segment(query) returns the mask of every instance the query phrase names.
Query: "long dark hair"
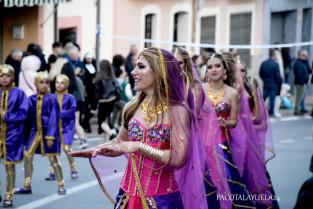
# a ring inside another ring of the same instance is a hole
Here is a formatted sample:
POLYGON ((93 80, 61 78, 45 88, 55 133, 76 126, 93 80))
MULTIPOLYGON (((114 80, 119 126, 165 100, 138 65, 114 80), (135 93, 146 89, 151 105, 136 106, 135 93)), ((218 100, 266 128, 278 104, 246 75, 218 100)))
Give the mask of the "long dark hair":
POLYGON ((119 68, 125 64, 125 59, 122 55, 118 54, 114 56, 112 61, 112 65, 118 68, 119 68))
POLYGON ((100 63, 100 68, 98 73, 96 77, 96 83, 99 80, 111 80, 115 79, 115 76, 112 66, 108 60, 102 60, 100 63))
POLYGON ((76 76, 74 72, 74 70, 71 63, 68 62, 64 64, 61 71, 61 74, 63 74, 67 76, 69 78, 70 82, 68 89, 69 94, 70 93, 73 93, 77 88, 76 76))

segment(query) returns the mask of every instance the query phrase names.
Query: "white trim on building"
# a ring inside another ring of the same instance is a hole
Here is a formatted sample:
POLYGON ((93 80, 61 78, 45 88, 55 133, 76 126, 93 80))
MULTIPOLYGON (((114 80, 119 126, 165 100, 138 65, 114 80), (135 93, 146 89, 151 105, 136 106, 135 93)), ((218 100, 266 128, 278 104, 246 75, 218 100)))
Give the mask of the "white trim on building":
MULTIPOLYGON (((150 14, 154 14, 156 17, 156 26, 153 26, 155 30, 154 30, 156 34, 155 35, 155 40, 160 40, 160 34, 161 28, 160 30, 161 16, 161 10, 159 6, 158 5, 150 4, 151 5, 147 5, 141 9, 141 21, 140 30, 141 30, 140 34, 140 38, 143 39, 145 38, 145 19, 146 15, 150 14)), ((142 49, 144 48, 144 42, 140 42, 140 44, 139 48, 142 49)), ((159 44, 156 44, 156 46, 159 46, 159 44)))
MULTIPOLYGON (((175 14, 178 13, 182 12, 186 12, 188 16, 187 40, 184 42, 191 42, 192 28, 192 7, 190 4, 186 3, 177 3, 171 7, 170 13, 169 32, 169 36, 168 38, 170 42, 173 42, 174 21, 175 14)), ((168 49, 171 50, 173 46, 169 45, 168 45, 168 49)), ((190 47, 186 47, 186 51, 190 51, 190 47)))

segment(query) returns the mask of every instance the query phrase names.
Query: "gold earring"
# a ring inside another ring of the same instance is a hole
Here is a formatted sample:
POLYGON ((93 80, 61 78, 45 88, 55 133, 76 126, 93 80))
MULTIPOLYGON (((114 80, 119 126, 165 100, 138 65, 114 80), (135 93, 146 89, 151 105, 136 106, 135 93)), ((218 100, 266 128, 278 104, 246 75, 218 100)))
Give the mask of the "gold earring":
POLYGON ((227 75, 226 72, 223 76, 223 80, 226 80, 227 79, 227 75))

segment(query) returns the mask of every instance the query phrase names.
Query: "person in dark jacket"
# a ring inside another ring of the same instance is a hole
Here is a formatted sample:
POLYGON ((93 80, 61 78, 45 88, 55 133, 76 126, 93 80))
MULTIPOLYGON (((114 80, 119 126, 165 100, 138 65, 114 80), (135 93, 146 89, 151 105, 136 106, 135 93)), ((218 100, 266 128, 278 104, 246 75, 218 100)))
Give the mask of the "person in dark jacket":
POLYGON ((96 101, 95 98, 95 89, 94 80, 96 76, 97 73, 96 62, 92 54, 90 53, 86 53, 88 54, 85 54, 83 62, 84 66, 84 70, 85 74, 84 79, 84 84, 86 92, 85 103, 84 102, 86 112, 83 120, 82 125, 86 133, 91 133, 90 120, 93 116, 92 112, 91 114, 91 109, 96 101))
POLYGON ((5 64, 7 64, 13 67, 14 71, 14 80, 15 86, 18 86, 19 84, 19 76, 21 69, 21 62, 23 54, 23 52, 21 50, 17 49, 13 49, 6 59, 5 64))
POLYGON ((133 77, 131 73, 134 69, 135 67, 132 62, 132 57, 137 55, 137 49, 136 45, 132 44, 130 47, 130 51, 129 55, 128 55, 126 60, 125 69, 127 73, 127 74, 129 77, 129 82, 131 85, 132 90, 134 87, 134 81, 133 77))
POLYGON ((274 50, 270 50, 269 54, 270 58, 262 63, 260 69, 259 75, 263 81, 263 96, 264 102, 268 96, 270 100, 269 105, 269 113, 272 117, 274 109, 275 98, 280 89, 282 83, 282 79, 278 63, 276 61, 276 54, 274 50))
MULTIPOLYGON (((113 110, 115 102, 117 98, 116 92, 117 88, 119 88, 115 78, 115 74, 111 64, 108 60, 102 60, 100 63, 100 68, 98 73, 95 79, 95 97, 97 101, 97 105, 99 102, 98 115, 98 134, 104 132, 105 136, 105 141, 112 140, 116 135, 112 135, 109 124, 111 114, 113 110)), ((92 112, 95 112, 97 106, 95 105, 92 112)))
POLYGON ((48 61, 48 71, 49 71, 53 64, 56 62, 57 58, 61 56, 63 52, 62 53, 63 47, 61 42, 54 42, 52 45, 52 47, 53 53, 49 56, 48 61))
POLYGON ((290 84, 289 83, 289 78, 292 67, 292 63, 293 59, 290 54, 290 47, 283 47, 281 51, 283 60, 284 70, 284 74, 285 78, 284 79, 284 83, 290 84))
POLYGON ((298 51, 298 56, 294 64, 293 68, 294 74, 294 78, 295 76, 294 82, 296 90, 296 97, 294 114, 296 115, 300 115, 304 113, 302 109, 302 113, 301 111, 301 102, 304 97, 306 85, 307 85, 309 78, 309 76, 307 68, 305 63, 307 59, 308 55, 307 51, 302 49, 298 51))
POLYGON ((38 57, 40 59, 41 63, 40 70, 39 68, 38 72, 42 71, 46 71, 48 68, 48 66, 45 59, 45 56, 42 52, 42 48, 40 46, 33 43, 32 43, 28 45, 26 53, 28 55, 34 55, 38 57))

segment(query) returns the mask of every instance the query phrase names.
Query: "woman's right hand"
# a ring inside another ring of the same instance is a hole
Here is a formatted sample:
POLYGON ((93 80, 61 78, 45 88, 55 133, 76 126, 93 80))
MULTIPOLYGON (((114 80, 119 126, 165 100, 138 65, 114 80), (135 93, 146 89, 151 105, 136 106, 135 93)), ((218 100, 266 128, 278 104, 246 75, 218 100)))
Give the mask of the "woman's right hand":
POLYGON ((91 149, 82 150, 70 153, 67 154, 73 157, 78 157, 89 158, 93 157, 93 153, 95 152, 95 148, 91 148, 91 149))
POLYGON ((95 157, 98 155, 108 156, 111 157, 118 156, 124 154, 123 152, 117 150, 113 150, 110 146, 111 145, 102 144, 90 149, 73 152, 68 154, 73 157, 79 157, 88 158, 95 157))

